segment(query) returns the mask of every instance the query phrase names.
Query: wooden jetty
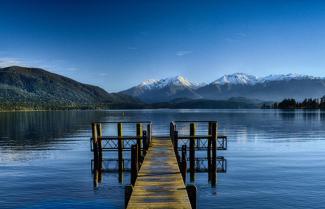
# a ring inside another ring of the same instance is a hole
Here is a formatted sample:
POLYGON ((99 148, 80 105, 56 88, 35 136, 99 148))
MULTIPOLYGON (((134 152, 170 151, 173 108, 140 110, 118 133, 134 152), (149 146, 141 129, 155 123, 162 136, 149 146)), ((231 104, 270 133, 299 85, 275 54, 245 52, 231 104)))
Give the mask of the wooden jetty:
POLYGON ((186 189, 178 164, 170 138, 152 138, 152 144, 147 153, 139 171, 127 208, 130 209, 153 208, 172 208, 187 209, 191 208, 190 201, 186 189))
POLYGON ((130 209, 153 208, 189 208, 196 209, 196 187, 191 184, 186 184, 186 179, 188 171, 190 175, 190 183, 194 182, 196 172, 209 172, 208 179, 212 187, 216 187, 216 173, 221 172, 226 172, 227 162, 222 156, 217 156, 217 150, 227 150, 227 137, 218 135, 216 121, 174 121, 170 123, 170 132, 169 136, 158 137, 152 136, 152 128, 150 120, 141 122, 97 122, 92 124, 92 128, 91 149, 94 153, 93 167, 95 187, 101 180, 101 173, 106 171, 110 172, 119 171, 119 182, 123 184, 123 171, 130 171, 130 185, 125 186, 125 207, 130 209), (104 154, 105 151, 117 152, 117 167, 109 169, 109 165, 106 166, 105 161, 112 162, 112 159, 105 159, 104 154), (103 136, 101 123, 106 123, 106 125, 113 124, 117 129, 117 134, 114 136, 103 136), (131 125, 136 135, 125 136, 122 130, 122 124, 131 125), (196 135, 196 123, 205 123, 206 126, 204 135, 196 135), (200 152, 205 151, 207 158, 196 157, 196 151, 200 152), (181 128, 183 123, 189 126, 189 134, 185 133, 181 128), (130 159, 124 159, 123 151, 130 151, 130 159), (124 162, 130 162, 128 167, 124 162), (205 169, 202 162, 206 162, 205 169))

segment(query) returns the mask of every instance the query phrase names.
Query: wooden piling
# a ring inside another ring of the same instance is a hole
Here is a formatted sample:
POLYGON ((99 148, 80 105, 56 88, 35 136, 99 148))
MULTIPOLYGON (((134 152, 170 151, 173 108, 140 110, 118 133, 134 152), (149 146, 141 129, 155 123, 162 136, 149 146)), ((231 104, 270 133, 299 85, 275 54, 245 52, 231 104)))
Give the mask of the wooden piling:
POLYGON ((176 131, 176 126, 174 122, 171 122, 170 125, 170 136, 173 142, 174 131, 176 131))
POLYGON ((216 185, 216 174, 217 170, 216 169, 217 151, 217 143, 216 145, 217 137, 217 123, 215 122, 213 122, 211 126, 211 132, 212 130, 211 137, 212 135, 211 140, 212 157, 211 162, 211 186, 215 187, 216 185))
POLYGON ((142 154, 143 158, 146 154, 148 149, 148 145, 147 132, 146 130, 143 130, 143 137, 142 140, 143 148, 142 152, 143 150, 142 154))
POLYGON ((92 123, 92 138, 93 146, 94 162, 94 169, 98 169, 98 158, 99 156, 98 151, 97 130, 96 123, 92 123))
POLYGON ((94 188, 97 188, 98 187, 99 179, 97 178, 99 178, 98 174, 98 170, 96 169, 94 169, 93 176, 93 184, 94 188))
POLYGON ((124 169, 124 165, 123 154, 124 143, 122 138, 123 132, 123 128, 122 123, 117 123, 118 146, 118 161, 119 177, 119 182, 122 182, 123 180, 123 174, 122 174, 124 169))
POLYGON ((141 123, 137 123, 136 126, 137 143, 138 147, 138 159, 139 165, 141 165, 143 158, 141 151, 142 145, 141 146, 142 142, 142 133, 143 135, 142 129, 142 125, 141 123))
POLYGON ((181 167, 181 171, 184 183, 185 185, 186 183, 186 178, 187 170, 187 166, 186 151, 186 145, 183 145, 182 148, 182 156, 181 167))
POLYGON ((180 164, 178 149, 178 131, 174 131, 173 141, 174 139, 173 144, 174 151, 177 159, 178 164, 179 162, 180 164))
POLYGON ((187 185, 186 188, 189 198, 192 209, 196 209, 197 207, 197 189, 195 185, 187 185))
POLYGON ((191 135, 190 142, 190 152, 189 156, 190 160, 190 180, 193 181, 194 181, 195 175, 195 137, 194 139, 195 135, 195 125, 196 124, 192 123, 190 125, 190 137, 191 135))
MULTIPOLYGON (((97 123, 96 125, 97 137, 98 154, 98 170, 101 171, 102 168, 102 161, 103 157, 102 150, 102 127, 101 123, 97 123)), ((100 182, 101 180, 101 178, 100 178, 99 179, 100 182)), ((100 172, 100 175, 101 174, 102 173, 100 172)), ((102 176, 101 175, 99 176, 101 177, 102 176)))
POLYGON ((148 147, 149 147, 151 143, 152 135, 151 123, 150 122, 147 126, 147 131, 148 143, 148 147))
POLYGON ((133 191, 133 187, 132 185, 129 185, 125 186, 125 203, 124 201, 125 205, 125 208, 127 208, 128 203, 131 197, 133 191))
POLYGON ((209 122, 208 125, 208 136, 209 136, 207 140, 208 140, 207 147, 207 157, 208 173, 208 181, 212 180, 211 179, 211 143, 212 127, 212 122, 209 122))
POLYGON ((139 167, 138 164, 139 160, 138 162, 138 145, 132 145, 131 148, 131 185, 135 186, 134 185, 137 177, 139 167))

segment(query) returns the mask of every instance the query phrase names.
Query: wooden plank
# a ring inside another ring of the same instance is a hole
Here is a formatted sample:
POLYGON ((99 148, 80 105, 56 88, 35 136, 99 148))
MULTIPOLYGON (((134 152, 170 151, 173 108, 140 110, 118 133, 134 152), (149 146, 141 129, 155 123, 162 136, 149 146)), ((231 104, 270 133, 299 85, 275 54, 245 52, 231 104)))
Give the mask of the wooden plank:
POLYGON ((169 138, 161 139, 153 138, 152 145, 149 149, 147 154, 141 167, 127 208, 130 209, 153 208, 167 208, 190 209, 191 207, 187 192, 178 165, 171 141, 169 138))

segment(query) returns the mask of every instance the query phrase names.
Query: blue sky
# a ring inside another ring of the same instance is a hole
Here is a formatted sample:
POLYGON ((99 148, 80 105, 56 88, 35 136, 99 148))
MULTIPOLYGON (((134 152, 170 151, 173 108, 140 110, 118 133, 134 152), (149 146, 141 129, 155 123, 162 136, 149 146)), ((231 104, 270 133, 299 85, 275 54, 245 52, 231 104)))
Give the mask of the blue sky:
POLYGON ((111 92, 127 88, 147 79, 182 75, 195 82, 210 82, 225 74, 240 72, 261 76, 280 73, 299 73, 325 77, 325 3, 321 1, 274 1, 268 0, 246 1, 171 1, 167 0, 141 1, 118 1, 50 0, 9 0, 0 0, 0 66, 19 65, 40 67, 72 78, 82 82, 98 85, 111 92))

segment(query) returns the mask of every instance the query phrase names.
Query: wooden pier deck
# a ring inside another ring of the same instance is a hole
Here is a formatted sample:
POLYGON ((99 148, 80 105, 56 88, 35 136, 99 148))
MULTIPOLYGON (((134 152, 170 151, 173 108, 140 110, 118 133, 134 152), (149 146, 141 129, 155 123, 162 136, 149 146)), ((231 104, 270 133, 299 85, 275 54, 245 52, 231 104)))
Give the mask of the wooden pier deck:
POLYGON ((133 190, 132 194, 127 207, 129 209, 154 208, 166 208, 189 209, 191 208, 189 197, 180 172, 175 154, 171 140, 168 138, 152 138, 152 145, 149 149, 146 155, 143 163, 139 171, 133 190))

